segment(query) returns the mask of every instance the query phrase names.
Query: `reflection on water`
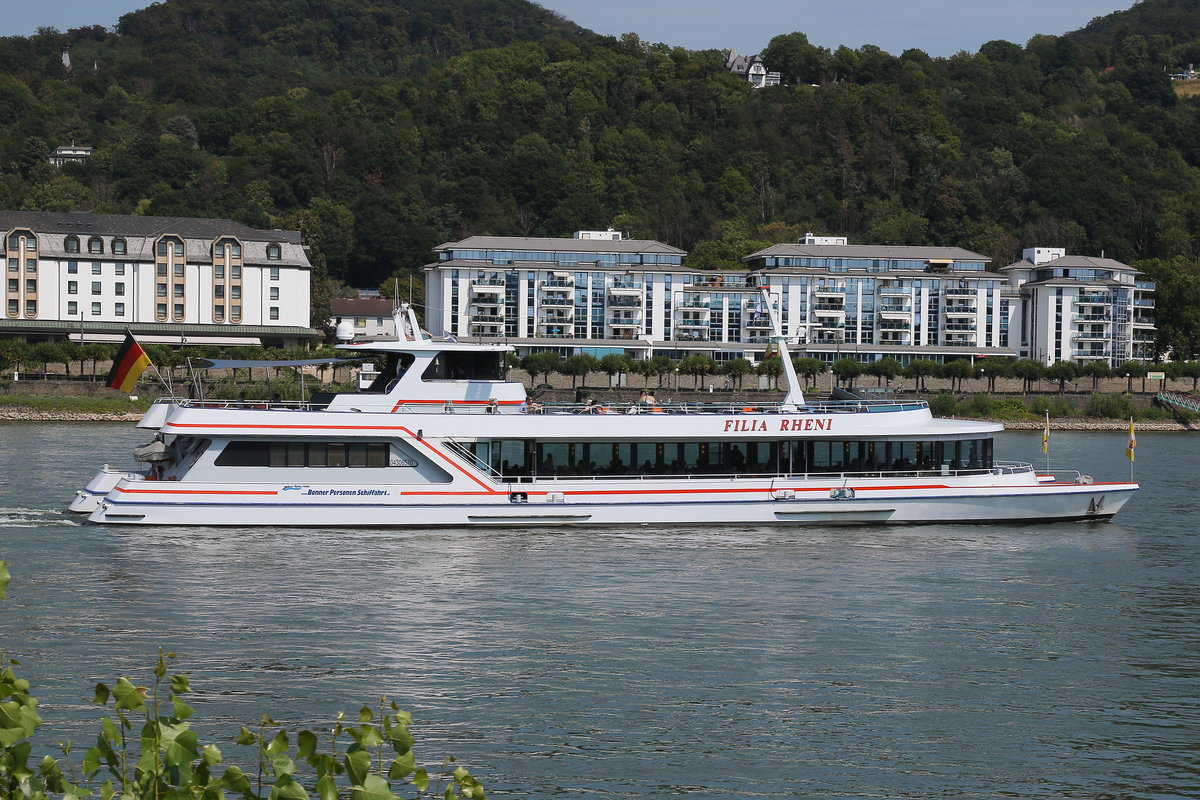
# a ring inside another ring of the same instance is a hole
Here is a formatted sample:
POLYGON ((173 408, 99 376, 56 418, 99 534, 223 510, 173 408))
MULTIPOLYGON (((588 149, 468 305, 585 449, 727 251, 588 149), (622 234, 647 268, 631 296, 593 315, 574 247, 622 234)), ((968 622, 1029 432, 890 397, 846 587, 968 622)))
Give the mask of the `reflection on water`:
MULTIPOLYGON (((611 798, 657 794, 708 797, 1194 797, 1199 775, 1197 547, 1190 528, 1198 460, 1189 437, 1140 434, 1138 470, 1148 484, 1113 524, 806 528, 442 531, 100 528, 60 512, 96 465, 145 437, 122 426, 0 426, 0 463, 24 465, 0 474, 0 553, 16 574, 0 625, 5 645, 35 682, 56 737, 88 737, 90 685, 118 674, 147 671, 159 646, 177 652, 196 689, 202 738, 226 744, 233 730, 267 712, 287 725, 321 725, 333 714, 388 695, 415 713, 420 754, 431 759, 453 752, 488 784, 491 796, 611 798)), ((1077 462, 1101 480, 1125 476, 1124 434, 1063 434, 1053 437, 1055 463, 1077 462)), ((1005 435, 997 458, 1040 456, 1040 433, 1005 435)))

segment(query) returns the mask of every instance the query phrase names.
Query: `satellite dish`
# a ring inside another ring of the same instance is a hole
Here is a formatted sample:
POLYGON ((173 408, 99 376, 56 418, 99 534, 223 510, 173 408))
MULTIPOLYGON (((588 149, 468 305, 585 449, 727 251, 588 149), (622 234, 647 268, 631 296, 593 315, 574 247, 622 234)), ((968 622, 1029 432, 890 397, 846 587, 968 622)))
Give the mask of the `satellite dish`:
POLYGON ((338 341, 345 342, 349 342, 353 340, 355 336, 353 321, 348 320, 343 320, 336 325, 335 332, 335 337, 338 341))

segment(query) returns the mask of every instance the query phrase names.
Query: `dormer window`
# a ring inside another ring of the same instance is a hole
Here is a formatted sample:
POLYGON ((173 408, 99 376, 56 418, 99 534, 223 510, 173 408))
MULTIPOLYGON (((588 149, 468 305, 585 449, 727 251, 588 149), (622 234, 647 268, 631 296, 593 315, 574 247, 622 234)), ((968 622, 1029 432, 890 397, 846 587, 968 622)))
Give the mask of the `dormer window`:
POLYGON ((69 253, 80 253, 80 244, 78 236, 71 235, 71 236, 66 237, 64 244, 65 251, 69 253))
POLYGON ((121 238, 116 238, 112 240, 111 248, 114 255, 127 255, 127 244, 125 239, 121 238))
POLYGON ((103 241, 101 237, 97 236, 91 236, 88 241, 88 252, 92 254, 102 254, 104 251, 103 241))
POLYGON ((267 260, 281 260, 281 247, 277 244, 267 244, 266 254, 267 260))

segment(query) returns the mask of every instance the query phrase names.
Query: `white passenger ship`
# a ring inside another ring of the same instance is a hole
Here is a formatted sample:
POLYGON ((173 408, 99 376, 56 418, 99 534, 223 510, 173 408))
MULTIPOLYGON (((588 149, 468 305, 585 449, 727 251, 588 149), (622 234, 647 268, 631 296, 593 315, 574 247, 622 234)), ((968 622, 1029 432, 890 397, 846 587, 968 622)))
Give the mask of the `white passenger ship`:
POLYGON ((769 525, 1096 520, 1111 518, 1139 486, 1130 482, 1098 483, 1075 472, 1069 482, 1038 474, 1031 464, 993 461, 993 437, 999 424, 933 418, 925 402, 874 400, 805 402, 782 336, 777 336, 789 389, 782 403, 763 405, 695 403, 538 406, 527 399, 523 384, 501 380, 503 345, 435 341, 421 331, 411 308, 397 311, 398 341, 340 345, 346 350, 387 360, 377 379, 366 391, 315 396, 309 403, 252 405, 201 399, 155 403, 138 425, 156 432, 153 443, 137 451, 149 467, 142 472, 102 468, 70 505, 96 523, 162 525, 422 527, 609 525, 769 525))

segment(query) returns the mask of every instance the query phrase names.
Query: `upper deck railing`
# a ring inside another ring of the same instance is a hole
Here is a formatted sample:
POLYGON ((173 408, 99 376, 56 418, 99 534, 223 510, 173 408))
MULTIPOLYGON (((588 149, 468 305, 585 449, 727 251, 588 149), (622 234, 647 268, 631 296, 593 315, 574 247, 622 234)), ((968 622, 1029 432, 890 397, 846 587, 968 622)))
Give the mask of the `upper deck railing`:
MULTIPOLYGON (((775 402, 696 402, 540 403, 528 400, 518 413, 548 415, 587 414, 668 414, 673 415, 802 414, 889 413, 927 409, 926 401, 848 400, 808 402, 798 405, 775 402)), ((179 399, 171 402, 182 407, 247 410, 300 411, 326 410, 328 402, 327 398, 302 401, 228 400, 222 399, 179 399)), ((486 403, 470 402, 436 401, 402 404, 394 410, 399 413, 464 414, 515 413, 515 406, 490 406, 486 403)), ((378 399, 382 408, 377 413, 391 412, 392 408, 383 395, 347 393, 352 397, 378 399)), ((364 411, 358 408, 339 408, 330 411, 364 411)))

